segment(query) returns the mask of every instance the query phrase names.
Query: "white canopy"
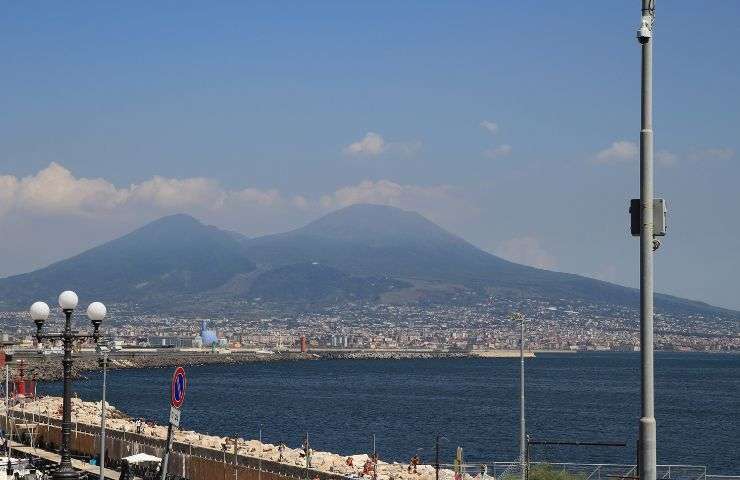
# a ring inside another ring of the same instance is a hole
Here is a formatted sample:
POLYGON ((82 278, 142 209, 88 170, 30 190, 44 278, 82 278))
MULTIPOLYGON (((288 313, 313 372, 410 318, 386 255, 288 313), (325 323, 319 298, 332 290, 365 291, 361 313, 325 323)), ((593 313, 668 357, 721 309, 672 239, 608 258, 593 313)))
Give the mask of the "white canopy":
POLYGON ((161 458, 151 455, 144 453, 137 453, 139 454, 132 455, 124 458, 128 463, 133 464, 143 463, 150 462, 161 462, 161 458))

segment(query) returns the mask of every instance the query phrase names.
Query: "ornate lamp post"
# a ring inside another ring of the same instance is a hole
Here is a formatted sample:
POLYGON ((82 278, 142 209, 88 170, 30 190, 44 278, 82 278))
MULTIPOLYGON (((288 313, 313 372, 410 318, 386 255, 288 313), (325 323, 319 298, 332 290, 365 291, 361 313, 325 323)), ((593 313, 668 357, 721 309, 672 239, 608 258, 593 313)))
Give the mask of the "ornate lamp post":
POLYGON ((63 332, 55 333, 42 333, 43 326, 50 313, 49 306, 43 302, 35 302, 30 309, 30 315, 37 328, 36 338, 40 343, 42 339, 62 339, 64 350, 63 363, 63 402, 62 439, 60 449, 60 462, 59 467, 53 474, 53 480, 79 480, 79 472, 75 471, 71 464, 70 442, 71 424, 71 385, 72 347, 75 340, 87 339, 91 338, 97 343, 99 336, 99 328, 107 312, 105 306, 99 302, 91 303, 86 311, 93 327, 93 334, 82 334, 72 330, 71 322, 73 313, 78 303, 78 296, 72 291, 64 291, 59 295, 58 302, 65 316, 65 326, 63 332))

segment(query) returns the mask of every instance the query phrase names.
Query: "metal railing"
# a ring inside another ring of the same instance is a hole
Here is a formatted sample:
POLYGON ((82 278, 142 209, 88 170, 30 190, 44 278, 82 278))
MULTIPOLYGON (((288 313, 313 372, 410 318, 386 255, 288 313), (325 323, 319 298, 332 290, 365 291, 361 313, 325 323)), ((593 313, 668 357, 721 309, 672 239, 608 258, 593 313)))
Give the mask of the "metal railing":
MULTIPOLYGON (((592 464, 570 463, 528 462, 527 467, 527 480, 567 480, 571 478, 575 480, 635 480, 638 474, 636 465, 618 464, 592 464)), ((482 474, 501 480, 519 478, 521 474, 520 462, 494 462, 486 464, 466 464, 461 466, 464 473, 462 479, 478 477, 482 474)), ((707 476, 706 466, 686 465, 657 465, 657 478, 661 480, 740 480, 740 477, 707 476)))

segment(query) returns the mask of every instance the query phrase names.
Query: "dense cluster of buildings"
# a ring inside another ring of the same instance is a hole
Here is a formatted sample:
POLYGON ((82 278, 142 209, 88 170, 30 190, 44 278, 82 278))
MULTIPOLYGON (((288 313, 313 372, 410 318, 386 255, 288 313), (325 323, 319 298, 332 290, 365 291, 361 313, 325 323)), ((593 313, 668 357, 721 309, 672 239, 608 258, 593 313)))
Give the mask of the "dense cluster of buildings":
MULTIPOLYGON (((105 332, 122 346, 150 347, 291 350, 300 348, 302 338, 304 349, 350 349, 373 350, 387 349, 426 350, 497 350, 518 348, 520 325, 511 320, 511 312, 522 312, 526 319, 526 343, 532 350, 616 350, 627 351, 639 349, 639 314, 636 308, 579 303, 565 300, 559 303, 527 299, 512 301, 491 299, 487 302, 469 305, 426 305, 344 304, 290 312, 254 302, 238 305, 234 313, 223 312, 209 319, 195 318, 184 315, 165 315, 148 312, 132 313, 128 305, 109 305, 109 318, 105 325, 105 332)), ((702 351, 740 351, 740 329, 735 318, 657 313, 655 321, 655 344, 657 350, 702 351)), ((33 325, 25 312, 0 312, 0 324, 7 326, 1 331, 5 337, 32 343, 33 325)))

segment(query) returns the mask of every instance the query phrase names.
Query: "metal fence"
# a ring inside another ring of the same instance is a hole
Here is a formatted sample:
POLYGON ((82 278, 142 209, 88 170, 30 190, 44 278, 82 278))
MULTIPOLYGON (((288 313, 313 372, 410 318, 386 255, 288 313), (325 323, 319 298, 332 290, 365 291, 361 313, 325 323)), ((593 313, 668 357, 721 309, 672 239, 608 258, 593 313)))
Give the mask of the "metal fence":
MULTIPOLYGON (((638 476, 636 465, 616 464, 592 464, 570 463, 529 462, 526 467, 526 480, 636 480, 638 476)), ((491 463, 465 464, 457 465, 453 464, 441 465, 441 467, 453 471, 456 475, 456 480, 483 480, 487 479, 504 480, 518 480, 522 478, 521 466, 520 462, 495 462, 491 463)), ((706 466, 684 465, 657 465, 657 479, 662 480, 740 480, 740 477, 706 475, 706 466)))

